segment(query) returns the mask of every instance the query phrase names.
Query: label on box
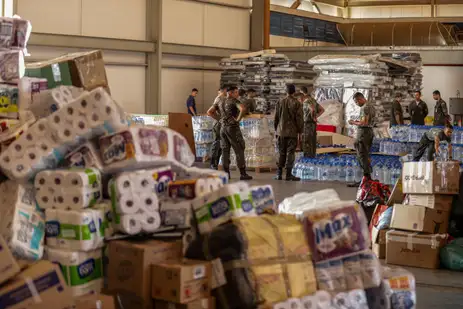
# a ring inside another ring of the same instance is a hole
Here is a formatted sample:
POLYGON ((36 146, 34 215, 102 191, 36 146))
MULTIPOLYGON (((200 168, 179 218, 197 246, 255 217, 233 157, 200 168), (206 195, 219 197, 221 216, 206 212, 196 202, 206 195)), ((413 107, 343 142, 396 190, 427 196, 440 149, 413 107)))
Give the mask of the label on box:
POLYGON ((227 282, 224 271, 223 266, 223 265, 220 258, 218 258, 212 261, 212 272, 213 274, 211 288, 214 289, 227 284, 227 282))
POLYGON ((133 158, 135 157, 135 150, 134 143, 132 135, 130 131, 126 131, 119 133, 112 136, 102 138, 100 141, 100 145, 103 150, 102 158, 105 164, 109 164, 116 161, 121 161, 133 158))
POLYGON ((200 279, 204 277, 206 273, 206 269, 204 265, 199 265, 201 266, 196 266, 193 271, 193 277, 195 280, 200 279))

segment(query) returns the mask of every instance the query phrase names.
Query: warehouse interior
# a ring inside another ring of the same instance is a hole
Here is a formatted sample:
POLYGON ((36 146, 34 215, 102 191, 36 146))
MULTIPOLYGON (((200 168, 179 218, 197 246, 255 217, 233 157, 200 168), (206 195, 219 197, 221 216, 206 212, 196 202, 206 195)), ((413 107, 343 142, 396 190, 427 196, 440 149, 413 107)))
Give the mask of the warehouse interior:
MULTIPOLYGON (((384 60, 381 55, 406 54, 419 55, 421 82, 420 89, 409 88, 410 101, 417 90, 421 90, 422 100, 427 103, 429 111, 428 117, 434 119, 436 100, 434 91, 438 90, 442 99, 448 103, 460 98, 460 93, 463 93, 463 0, 129 0, 0 0, 0 12, 3 17, 18 16, 29 21, 32 26, 32 31, 27 46, 27 54, 24 60, 26 64, 48 61, 66 54, 102 50, 110 96, 125 113, 140 117, 156 115, 168 115, 170 125, 176 122, 171 128, 181 133, 183 145, 196 147, 195 163, 192 169, 209 168, 211 164, 199 157, 210 157, 198 155, 198 145, 194 145, 196 137, 194 116, 192 124, 186 104, 193 89, 197 89, 196 104, 196 116, 204 120, 209 114, 210 109, 217 97, 217 91, 223 84, 223 76, 227 64, 232 63, 242 55, 264 51, 270 51, 269 56, 284 55, 286 60, 307 64, 310 59, 322 59, 321 62, 314 62, 313 66, 331 64, 329 58, 357 59, 365 56, 362 61, 372 55, 376 55, 375 61, 384 61, 390 70, 395 65, 401 68, 406 67, 390 59, 384 60), (313 23, 313 30, 302 26, 313 23)), ((297 297, 290 297, 290 295, 310 288, 288 289, 288 264, 301 262, 299 256, 289 262, 285 254, 294 253, 299 249, 278 251, 277 261, 285 260, 276 266, 270 263, 265 274, 259 273, 263 281, 268 280, 273 282, 275 289, 286 289, 288 301, 258 306, 253 302, 254 307, 247 307, 240 303, 228 306, 222 299, 216 303, 212 295, 218 299, 224 296, 220 286, 239 285, 241 281, 226 282, 236 274, 227 274, 233 267, 218 258, 221 270, 217 270, 215 262, 209 263, 208 272, 217 276, 226 277, 222 283, 214 282, 215 286, 211 291, 219 287, 220 292, 199 292, 193 297, 182 296, 163 296, 159 294, 159 303, 154 294, 162 290, 162 285, 155 287, 155 273, 153 277, 153 287, 151 287, 151 266, 158 257, 150 253, 150 248, 138 244, 139 238, 132 241, 138 245, 119 245, 109 249, 109 270, 105 279, 117 281, 117 294, 103 289, 105 297, 111 295, 109 306, 106 299, 97 298, 106 305, 95 307, 95 298, 86 298, 77 302, 77 309, 113 308, 128 309, 136 308, 151 309, 170 309, 174 308, 207 309, 269 308, 284 309, 332 309, 432 309, 463 308, 463 240, 460 244, 461 252, 450 252, 447 258, 454 269, 448 269, 438 262, 444 256, 438 251, 445 245, 437 246, 435 236, 429 246, 433 250, 420 253, 412 244, 412 236, 408 236, 405 247, 399 253, 416 253, 416 268, 410 264, 394 264, 407 271, 394 276, 396 287, 390 288, 391 294, 375 291, 370 293, 382 295, 375 299, 368 298, 368 303, 355 305, 353 301, 349 306, 339 303, 331 307, 314 298, 314 307, 304 306, 300 300, 294 307, 290 300, 297 297), (429 257, 437 252, 437 264, 429 267, 420 267, 429 257), (277 280, 272 275, 271 270, 273 266, 285 269, 277 280), (111 266, 111 255, 117 255, 118 266, 111 266), (142 264, 148 268, 143 269, 133 266, 142 264), (136 257, 136 262, 132 262, 128 256, 136 257), (393 301, 384 302, 382 296, 393 301), (131 291, 126 296, 124 288, 131 291), (421 254, 429 254, 421 259, 421 254), (139 289, 141 294, 137 295, 139 289)), ((266 156, 265 172, 259 171, 259 167, 246 162, 250 174, 254 179, 247 182, 250 186, 258 187, 270 184, 273 188, 274 199, 273 203, 275 208, 286 199, 303 192, 313 193, 322 190, 335 190, 342 201, 352 201, 359 198, 359 186, 347 188, 346 183, 337 181, 302 181, 298 182, 282 181, 273 179, 278 153, 266 156)), ((343 161, 343 165, 330 165, 348 168, 355 157, 354 135, 346 132, 340 127, 333 126, 335 130, 328 133, 317 133, 320 138, 331 136, 328 143, 324 145, 319 141, 317 154, 331 158, 338 155, 348 155, 349 159, 343 161), (349 148, 352 152, 345 153, 335 148, 349 148)), ((455 179, 448 181, 446 172, 431 166, 431 172, 423 173, 423 177, 434 177, 434 181, 441 181, 442 187, 451 182, 457 187, 448 192, 442 193, 444 189, 430 185, 432 192, 425 192, 429 195, 446 195, 455 194, 454 202, 463 203, 459 196, 462 180, 455 179)), ((9 300, 11 280, 3 282, 2 279, 15 280, 2 275, 4 270, 0 267, 0 309, 21 308, 19 300, 9 300)), ((344 270, 329 265, 326 273, 318 272, 322 264, 332 262, 321 259, 313 262, 317 279, 315 284, 320 284, 318 276, 323 277, 328 281, 344 280, 344 270)), ((461 115, 452 114, 450 107, 450 115, 454 121, 453 135, 459 132, 459 137, 448 142, 455 148, 460 147, 459 157, 463 158, 463 107, 461 115)), ((35 288, 27 275, 26 283, 35 303, 22 303, 34 308, 53 308, 50 296, 37 296, 41 291, 33 293, 35 288)), ((273 127, 274 111, 268 113, 266 109, 264 114, 270 114, 269 121, 265 123, 265 134, 257 134, 260 140, 251 147, 258 148, 259 142, 270 140, 272 144, 268 147, 272 152, 275 148, 274 139, 275 130, 268 136, 269 127, 273 127)), ((399 170, 398 180, 387 182, 390 198, 380 205, 389 204, 395 191, 400 189, 401 198, 398 204, 402 204, 403 197, 411 192, 402 191, 402 177, 404 172, 399 170)), ((181 175, 179 182, 206 178, 203 173, 190 169, 176 173, 181 175)), ((386 159, 380 163, 393 170, 400 157, 406 157, 402 151, 397 151, 392 160, 386 159)), ((387 136, 380 137, 390 143, 399 143, 390 132, 389 121, 383 130, 387 136)), ((250 296, 234 286, 231 292, 226 292, 225 300, 235 293, 245 300, 250 296)), ((256 263, 260 263, 261 259, 251 262, 246 261, 235 268, 243 269, 252 268, 256 263)), ((424 131, 419 131, 421 135, 415 140, 399 140, 411 149, 412 142, 417 146, 424 131)), ((250 236, 253 242, 257 238, 265 238, 256 231, 262 225, 256 225, 250 236)), ((239 168, 234 166, 231 172, 231 182, 237 181, 239 168)), ((3 221, 0 213, 0 257, 2 253, 3 221)), ((268 248, 263 245, 248 254, 258 256, 268 248)), ((386 281, 393 285, 393 279, 384 277, 381 277, 381 286, 374 289, 383 289, 386 281)), ((116 166, 117 173, 132 171, 136 168, 116 166)), ((278 247, 280 242, 285 243, 280 234, 269 247, 278 247)), ((447 245, 454 239, 463 239, 449 234, 445 231, 447 245)), ((277 299, 276 293, 267 291, 263 298, 277 299)), ((345 292, 346 298, 349 291, 330 289, 334 301, 336 293, 345 292)), ((295 272, 299 271, 301 277, 307 278, 307 273, 297 269, 289 275, 296 277, 295 272)), ((10 187, 2 186, 0 180, 0 194, 6 194, 10 187)), ((57 309, 65 309, 68 303, 61 299, 57 309)), ((387 152, 377 149, 374 160, 382 160, 377 157, 387 152)), ((214 240, 225 244, 228 240, 225 236, 214 240)), ((413 237, 426 231, 414 228, 413 237)), ((221 177, 227 173, 215 174, 211 173, 207 177, 221 177)), ((209 262, 214 257, 208 253, 202 253, 209 262)), ((387 264, 383 256, 380 260, 381 265, 388 267, 392 265, 387 264)), ((442 234, 438 223, 434 222, 437 227, 434 234, 442 234)), ((169 131, 169 142, 178 137, 169 131)), ((296 164, 303 161, 303 154, 296 157, 296 164)), ((462 166, 460 162, 456 165, 459 169, 458 177, 461 177, 462 166)), ((241 228, 247 224, 252 227, 252 221, 238 224, 241 228)), ((254 286, 241 283, 254 293, 254 286)), ((186 232, 182 230, 180 237, 184 243, 186 232)), ((236 165, 236 155, 232 154, 232 165, 236 165)), ((113 237, 110 241, 119 241, 128 235, 119 238, 113 237)), ((207 129, 212 139, 212 123, 207 129)), ((367 229, 367 223, 362 221, 358 224, 367 229)), ((375 227, 372 222, 368 227, 370 233, 375 227)), ((171 230, 167 229, 167 234, 171 232, 176 235, 177 229, 171 230)), ((345 119, 340 121, 343 125, 349 121, 344 114, 345 119)), ((164 236, 152 236, 158 242, 164 236)), ((167 260, 171 257, 162 252, 162 257, 167 260)), ((184 268, 173 265, 171 271, 184 268)), ((173 155, 171 161, 182 161, 173 155)), ((0 196, 0 204, 8 200, 0 196)), ((195 267, 192 277, 197 281, 195 267)), ((329 74, 320 69, 317 74, 329 74)), ((204 199, 204 203, 214 201, 214 199, 204 199)), ((444 161, 452 161, 452 154, 444 161)), ((198 229, 194 235, 204 234, 198 229)), ((206 242, 207 236, 201 236, 201 240, 206 242)), ((208 283, 201 282, 203 290, 208 283)), ((248 135, 244 135, 244 139, 249 143, 248 135)), ((4 168, 0 162, 0 175, 4 168)), ((259 122, 264 116, 253 119, 259 122)), ((305 221, 303 221, 305 228, 310 230, 305 221)), ((2 144, 0 139, 0 155, 2 152, 2 144)), ((425 220, 414 216, 413 220, 425 220)), ((384 248, 386 248, 386 236, 384 236, 384 248)), ((294 279, 300 284, 306 281, 294 279)), ((14 140, 19 138, 23 131, 20 132, 14 140)), ((174 275, 183 276, 181 271, 174 275)), ((195 206, 188 206, 188 212, 195 206)), ((167 267, 160 260, 161 267, 167 267)), ((458 218, 463 221, 463 213, 458 218)), ((11 181, 15 180, 5 173, 11 181)), ((253 272, 251 276, 260 277, 253 272)), ((0 42, 2 36, 0 24, 0 42)), ((426 127, 432 127, 427 121, 426 127)), ((423 162, 406 162, 419 164, 423 162)), ((195 156, 195 148, 191 151, 195 156)), ((156 185, 162 181, 157 179, 156 185)), ((321 235, 328 232, 322 230, 321 235)), ((283 235, 290 239, 291 235, 283 235)), ((459 160, 454 154, 453 159, 459 160)), ((262 52, 259 57, 267 53, 262 52)), ((373 239, 373 246, 377 243, 373 239)), ((243 253, 244 259, 248 256, 243 253)), ((390 111, 384 111, 389 115, 390 111)), ((185 150, 181 156, 189 150, 185 150)), ((403 165, 405 161, 399 161, 403 165)), ((95 89, 84 89, 90 91, 95 89)), ((310 263, 312 269, 312 259, 310 263)))

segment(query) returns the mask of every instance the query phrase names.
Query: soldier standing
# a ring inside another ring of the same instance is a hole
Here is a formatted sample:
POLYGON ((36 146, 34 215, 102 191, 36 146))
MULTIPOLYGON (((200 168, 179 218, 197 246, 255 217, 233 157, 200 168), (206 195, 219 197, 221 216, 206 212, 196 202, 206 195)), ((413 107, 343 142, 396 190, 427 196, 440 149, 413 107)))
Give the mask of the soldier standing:
POLYGON ((450 123, 450 115, 449 117, 446 101, 442 100, 440 92, 436 89, 433 93, 433 97, 436 102, 435 108, 434 111, 434 126, 443 126, 447 123, 450 123))
POLYGON ((313 158, 316 156, 317 140, 317 133, 316 129, 317 125, 317 120, 325 111, 323 107, 317 103, 315 99, 309 94, 307 87, 300 87, 304 97, 303 105, 304 125, 302 140, 302 149, 305 157, 309 157, 313 158))
POLYGON ((275 177, 276 180, 282 180, 282 175, 283 169, 286 165, 286 180, 291 181, 299 181, 300 179, 292 175, 292 170, 295 159, 295 153, 300 135, 303 129, 303 112, 301 103, 294 97, 295 91, 295 86, 291 84, 287 86, 287 96, 279 101, 276 106, 276 110, 274 122, 278 145, 279 151, 279 155, 277 175, 275 177))
POLYGON ((223 104, 227 97, 227 86, 222 86, 218 91, 218 95, 215 99, 212 106, 213 106, 215 110, 213 116, 209 115, 209 110, 208 115, 216 120, 214 124, 213 129, 214 140, 212 144, 211 155, 211 169, 217 170, 220 158, 222 153, 220 145, 220 132, 221 126, 220 122, 219 105, 223 104))
POLYGON ((256 102, 254 98, 256 93, 254 89, 250 88, 252 89, 248 89, 246 93, 247 95, 248 96, 241 101, 241 102, 245 107, 247 111, 248 114, 254 113, 256 109, 256 102))
POLYGON ((239 100, 238 102, 238 88, 235 86, 229 86, 227 90, 227 99, 217 106, 212 106, 207 112, 209 116, 214 117, 217 107, 219 111, 221 124, 220 137, 220 143, 222 150, 223 167, 225 172, 230 176, 230 148, 233 148, 236 156, 237 164, 241 175, 239 180, 250 180, 253 178, 246 173, 246 166, 244 154, 245 144, 239 125, 239 123, 247 111, 245 109, 242 105, 241 110, 238 109, 239 100))
POLYGON ((425 119, 428 114, 428 109, 427 104, 423 101, 421 99, 421 91, 416 91, 415 94, 415 101, 411 102, 409 106, 409 111, 411 118, 411 124, 416 125, 424 125, 425 123, 425 119))
POLYGON ((375 112, 373 107, 367 101, 362 93, 358 92, 355 93, 353 98, 355 102, 360 108, 360 115, 359 120, 350 120, 348 124, 354 125, 358 127, 357 132, 357 136, 355 142, 355 148, 357 152, 357 158, 362 169, 364 175, 364 179, 371 179, 371 172, 370 151, 374 136, 373 129, 375 117, 375 112))
POLYGON ((391 126, 398 125, 403 125, 404 123, 403 114, 403 110, 401 105, 402 95, 401 93, 397 93, 395 97, 395 99, 392 104, 391 113, 390 118, 391 116, 390 124, 391 126))

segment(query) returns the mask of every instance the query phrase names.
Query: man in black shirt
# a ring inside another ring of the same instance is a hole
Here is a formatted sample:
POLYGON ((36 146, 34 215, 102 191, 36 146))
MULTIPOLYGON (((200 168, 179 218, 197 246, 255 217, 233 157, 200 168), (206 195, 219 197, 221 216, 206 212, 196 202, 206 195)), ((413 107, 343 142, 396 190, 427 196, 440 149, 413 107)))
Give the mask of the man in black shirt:
POLYGON ((451 160, 452 156, 451 136, 453 132, 453 127, 451 124, 447 123, 443 129, 434 128, 425 133, 421 139, 417 150, 414 155, 413 161, 418 162, 426 152, 426 161, 434 161, 434 154, 439 152, 439 146, 440 142, 444 141, 448 143, 449 145, 448 149, 449 153, 449 157, 451 160))
POLYGON ((450 116, 449 116, 446 102, 441 98, 441 93, 437 90, 436 89, 433 93, 433 97, 436 101, 436 103, 434 111, 434 121, 433 125, 436 126, 442 126, 446 123, 451 121, 450 116))
POLYGON ((416 91, 415 94, 415 101, 411 102, 409 107, 409 111, 411 118, 411 124, 416 125, 424 125, 425 123, 425 119, 428 114, 428 109, 427 104, 423 101, 421 99, 421 91, 416 91))
POLYGON ((402 99, 402 95, 401 93, 397 93, 393 102, 391 110, 391 117, 390 124, 391 126, 398 125, 403 125, 404 123, 403 115, 403 111, 402 107, 400 103, 402 99))

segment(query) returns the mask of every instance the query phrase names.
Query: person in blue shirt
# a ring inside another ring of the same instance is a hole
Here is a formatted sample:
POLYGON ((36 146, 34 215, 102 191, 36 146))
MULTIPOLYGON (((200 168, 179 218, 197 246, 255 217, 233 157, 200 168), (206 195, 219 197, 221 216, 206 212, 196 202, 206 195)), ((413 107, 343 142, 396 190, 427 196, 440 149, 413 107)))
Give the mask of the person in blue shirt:
POLYGON ((195 116, 197 115, 195 97, 196 97, 198 93, 198 89, 194 88, 193 88, 190 95, 187 100, 186 104, 188 112, 189 115, 195 116))

